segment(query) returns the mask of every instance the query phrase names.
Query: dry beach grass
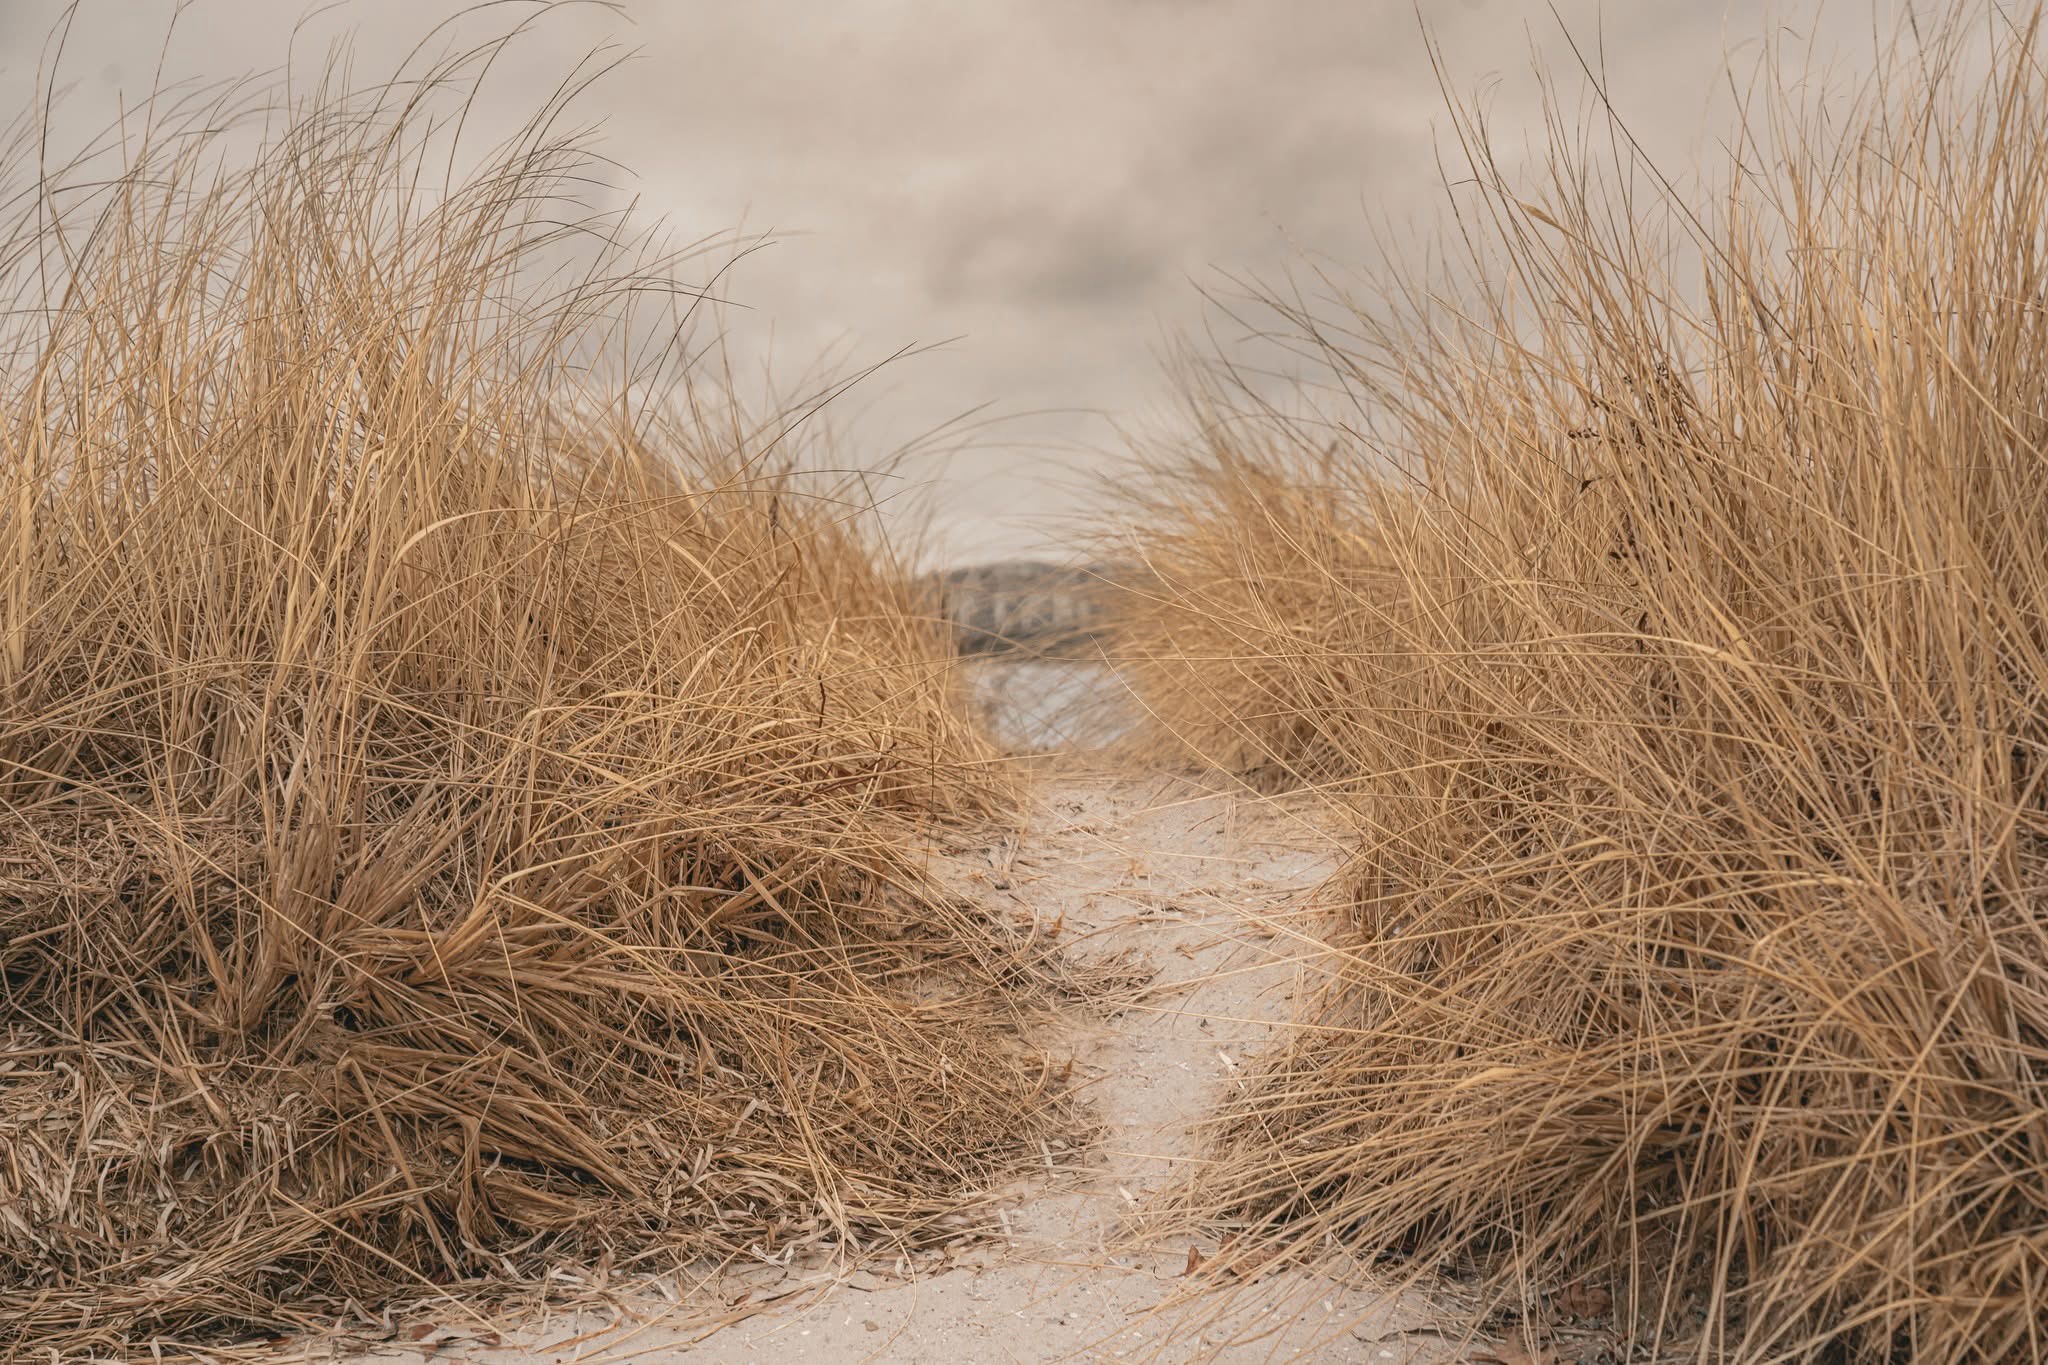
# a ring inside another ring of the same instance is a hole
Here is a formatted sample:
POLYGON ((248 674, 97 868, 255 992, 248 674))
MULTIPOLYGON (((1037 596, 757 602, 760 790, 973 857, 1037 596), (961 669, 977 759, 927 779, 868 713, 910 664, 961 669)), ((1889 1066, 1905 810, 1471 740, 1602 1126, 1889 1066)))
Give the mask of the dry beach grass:
MULTIPOLYGON (((1041 656, 965 675, 935 601, 883 542, 862 487, 801 469, 810 403, 747 415, 672 255, 576 201, 588 159, 563 122, 573 80, 513 140, 481 153, 454 135, 491 47, 368 89, 338 78, 288 108, 166 102, 104 159, 51 168, 24 142, 1 236, 0 399, 0 1358, 191 1356, 433 1301, 450 1314, 538 1296, 562 1272, 638 1275, 764 1260, 837 1281, 861 1250, 956 1252, 963 1230, 997 1226, 985 1280, 954 1267, 817 1337, 901 1354, 1352 1351, 1413 1334, 1425 1359, 1587 1317, 1632 1358, 2008 1361, 2048 1355, 2048 111, 2040 8, 1968 3, 1905 33, 1853 110, 1808 103, 1794 77, 1747 100, 1725 193, 1687 193, 1645 170, 1618 123, 1554 124, 1541 186, 1513 183, 1481 118, 1459 114, 1459 213, 1446 261, 1361 294, 1271 294, 1253 328, 1313 375, 1292 393, 1227 362, 1189 374, 1195 441, 1157 453, 1117 555, 1026 588, 1041 656), (1036 758, 1053 796, 1029 842, 988 836, 1027 803, 1021 778, 972 717, 971 676, 1032 745, 1088 746, 1123 719, 1084 697, 1106 652, 1145 713, 1138 737, 1097 757, 1186 758, 1327 798, 1263 811, 1036 758), (1090 1042, 1055 1006, 1115 973, 1125 1016, 1090 1042), (1349 848, 1306 935, 1295 879, 1320 875, 1332 820, 1349 848), (1470 1320, 1388 1294, 1394 1288, 1460 1274, 1470 1320), (1336 1247, 1372 1268, 1347 1300, 1301 1268, 1336 1247), (1303 1300, 1289 1314, 1196 1295, 1208 1282, 1303 1300), (1269 1031, 1290 966, 1317 984, 1269 1031), (1169 953, 1149 994, 1129 970, 1148 948, 1169 953), (1090 1085, 1112 1138, 1084 1152, 1090 1085), (988 867, 934 861, 980 834, 988 867)), ((789 1348, 788 1320, 711 1349, 789 1348)))
POLYGON ((1323 784, 1352 810, 1354 857, 1331 886, 1329 985, 1211 1128, 1213 1167, 1183 1192, 1187 1205, 1256 1240, 1312 1251, 1329 1238, 1411 1268, 1476 1267, 1508 1318, 1611 1309, 1639 1344, 1698 1359, 2025 1360, 2048 1353, 2048 628, 2048 254, 2048 115, 2038 7, 1965 6, 1901 41, 1848 117, 1768 91, 1750 101, 1724 196, 1688 198, 1645 175, 1618 126, 1583 141, 1560 119, 1541 189, 1511 186, 1475 116, 1456 126, 1473 177, 1443 274, 1329 305, 1275 294, 1265 324, 1320 376, 1297 407, 1220 368, 1197 384, 1198 448, 1167 457, 1134 540, 1156 581, 1131 601, 1122 646, 1160 738, 1263 779, 1323 784))
POLYGON ((977 1197, 1070 1120, 1049 1064, 1023 1037, 1058 972, 1042 946, 936 888, 922 862, 947 829, 1004 813, 1013 792, 955 693, 947 641, 871 532, 864 503, 788 469, 798 413, 758 422, 687 354, 689 295, 616 219, 587 219, 573 199, 584 157, 557 128, 568 87, 529 128, 440 184, 446 127, 489 50, 365 92, 334 83, 255 136, 220 103, 159 114, 114 176, 29 167, 0 256, 12 295, 0 383, 0 1356, 154 1353, 323 1322, 402 1297, 512 1294, 560 1264, 654 1271, 697 1256, 780 1255, 794 1244, 912 1245, 954 1237, 977 1197))

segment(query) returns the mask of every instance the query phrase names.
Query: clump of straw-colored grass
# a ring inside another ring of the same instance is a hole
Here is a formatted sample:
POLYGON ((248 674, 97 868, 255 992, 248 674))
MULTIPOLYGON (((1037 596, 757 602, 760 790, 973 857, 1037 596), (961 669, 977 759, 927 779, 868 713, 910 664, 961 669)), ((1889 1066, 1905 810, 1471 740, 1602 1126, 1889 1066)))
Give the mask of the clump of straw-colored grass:
POLYGON ((1349 759, 1341 736, 1357 716, 1353 689, 1360 677, 1347 662, 1374 626, 1372 583, 1390 570, 1335 445, 1324 443, 1317 458, 1303 458, 1303 431, 1269 410, 1259 415, 1283 435, 1257 430, 1230 407, 1230 395, 1191 373, 1196 388, 1189 412, 1203 436, 1198 455, 1169 448, 1148 458, 1150 477, 1125 488, 1120 515, 1124 533, 1111 542, 1126 555, 1117 581, 1103 589, 1111 619, 1107 645, 1143 717, 1122 742, 1136 753, 1172 752, 1230 773, 1262 789, 1341 783, 1349 759))
POLYGON ((0 374, 0 1354, 126 1352, 327 1321, 353 1306, 516 1282, 568 1263, 653 1272, 697 1256, 781 1256, 796 1245, 900 1246, 959 1236, 960 1212, 1067 1118, 1045 1062, 1020 1039, 1048 961, 936 890, 922 860, 940 830, 1004 811, 1009 791, 953 693, 947 642, 870 533, 870 508, 786 469, 794 420, 751 423, 662 343, 692 302, 608 220, 581 219, 570 196, 586 160, 545 114, 447 187, 424 189, 435 89, 463 78, 466 59, 364 97, 329 87, 240 161, 218 107, 159 123, 117 176, 45 174, 25 195, 1 256, 16 294, 0 374))
POLYGON ((1180 469, 1192 486, 1136 533, 1157 580, 1124 637, 1139 678, 1207 679, 1149 699, 1191 746, 1339 783, 1355 814, 1356 854, 1338 881, 1327 985, 1246 1090, 1228 1100, 1189 1201, 1252 1238, 1480 1268, 1499 1308, 1533 1314, 1574 1280, 1641 1344, 1700 1358, 2020 1361, 2048 1353, 2048 258, 2048 111, 2038 7, 2016 16, 1971 7, 1892 53, 1852 113, 1823 126, 1790 96, 1756 102, 1725 198, 1630 202, 1625 132, 1616 176, 1598 176, 1560 132, 1545 191, 1510 190, 1478 120, 1458 122, 1479 190, 1460 210, 1470 268, 1430 300, 1418 286, 1338 309, 1274 300, 1337 399, 1279 413, 1247 386, 1205 396, 1209 446, 1180 469))

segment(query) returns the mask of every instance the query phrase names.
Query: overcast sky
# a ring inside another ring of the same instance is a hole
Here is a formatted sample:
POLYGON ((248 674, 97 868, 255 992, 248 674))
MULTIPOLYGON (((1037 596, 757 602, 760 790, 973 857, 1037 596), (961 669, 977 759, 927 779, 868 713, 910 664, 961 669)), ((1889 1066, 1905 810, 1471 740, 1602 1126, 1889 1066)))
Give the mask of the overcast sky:
MULTIPOLYGON (((1331 0, 1328 0, 629 0, 619 7, 571 6, 548 13, 484 91, 479 118, 509 128, 585 52, 610 44, 634 57, 587 95, 582 112, 603 123, 599 150, 623 165, 619 190, 690 238, 739 227, 783 235, 728 282, 736 348, 794 375, 828 352, 845 365, 956 338, 873 379, 841 409, 845 459, 853 463, 982 404, 1001 417, 964 453, 912 469, 938 495, 944 556, 965 561, 1057 544, 1086 495, 1083 475, 1114 443, 1110 419, 1137 420, 1162 407, 1161 340, 1202 324, 1200 288, 1228 275, 1276 278, 1308 254, 1369 266, 1375 221, 1425 230, 1441 199, 1431 140, 1447 126, 1422 28, 1441 43, 1454 90, 1486 94, 1497 130, 1513 145, 1538 111, 1532 52, 1545 59, 1574 103, 1585 91, 1563 33, 1603 50, 1612 101, 1659 160, 1681 167, 1712 148, 1728 127, 1724 66, 1749 67, 1774 28, 1783 42, 1811 42, 1845 82, 1870 65, 1873 27, 1888 29, 1895 0, 1758 0, 1555 0, 1509 0, 1331 0)), ((121 98, 147 94, 161 53, 166 81, 278 71, 305 8, 289 0, 192 0, 164 48, 171 0, 82 0, 60 72, 68 127, 105 123, 121 98)), ((309 71, 348 33, 362 79, 381 77, 453 5, 426 0, 342 0, 307 22, 295 49, 309 71)), ((0 0, 0 90, 10 111, 26 106, 60 0, 0 0)), ((517 17, 511 5, 474 18, 463 32, 478 38, 517 17)))

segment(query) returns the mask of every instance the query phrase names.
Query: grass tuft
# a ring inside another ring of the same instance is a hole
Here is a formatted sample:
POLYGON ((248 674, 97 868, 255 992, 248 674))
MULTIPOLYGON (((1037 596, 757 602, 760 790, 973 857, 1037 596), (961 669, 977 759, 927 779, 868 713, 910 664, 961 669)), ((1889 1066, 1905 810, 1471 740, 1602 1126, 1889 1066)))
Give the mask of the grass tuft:
POLYGON ((130 1353, 322 1323, 399 1298, 511 1293, 560 1264, 655 1272, 695 1258, 918 1244, 959 1236, 960 1213, 1069 1119, 1049 1067, 1021 1036, 1054 964, 934 887, 925 859, 944 833, 1006 812, 1013 793, 955 694, 949 644, 879 540, 868 503, 792 469, 802 412, 756 422, 689 353, 691 290, 619 222, 576 206, 588 163, 553 102, 521 133, 439 185, 451 91, 488 66, 489 49, 368 93, 333 83, 258 130, 220 103, 162 113, 110 176, 91 163, 42 173, 18 194, 0 254, 14 298, 0 349, 0 1355, 130 1353))
POLYGON ((1445 276, 1330 304, 1273 294, 1268 330, 1313 364, 1310 385, 1285 406, 1258 381, 1214 370, 1196 387, 1202 441, 1163 469, 1133 534, 1152 575, 1120 637, 1156 730, 1197 756, 1345 796, 1356 852, 1336 883, 1326 986, 1211 1129, 1211 1157, 1186 1200, 1260 1240, 1398 1256, 1416 1269, 1476 1267, 1499 1308, 1536 1317, 1579 1281, 1643 1344, 1703 1359, 2021 1360, 2048 1353, 2048 286, 2048 119, 2039 7, 1964 6, 1893 50, 1851 110, 1803 103, 1790 80, 1749 100, 1725 194, 1688 196, 1651 178, 1617 126, 1608 169, 1557 119, 1540 189, 1510 187, 1482 120, 1461 112, 1456 129, 1473 175, 1445 276))

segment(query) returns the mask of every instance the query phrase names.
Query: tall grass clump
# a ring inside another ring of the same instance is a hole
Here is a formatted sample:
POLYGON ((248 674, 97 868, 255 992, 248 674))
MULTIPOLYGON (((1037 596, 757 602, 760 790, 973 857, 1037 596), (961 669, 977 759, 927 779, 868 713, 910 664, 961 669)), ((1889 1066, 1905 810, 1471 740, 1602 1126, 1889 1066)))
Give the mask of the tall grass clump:
POLYGON ((1246 411, 1220 383, 1216 375, 1187 371, 1190 424, 1201 434, 1192 450, 1170 444, 1143 457, 1144 475, 1123 489, 1107 553, 1123 555, 1120 572, 1104 588, 1111 624, 1107 642, 1141 718, 1124 740, 1144 753, 1169 753, 1226 771, 1261 789, 1342 785, 1350 763, 1343 732, 1359 720, 1358 676, 1349 663, 1377 625, 1375 581, 1389 571, 1357 481, 1356 453, 1312 434, 1305 419, 1265 405, 1246 411))
POLYGON ((1043 1059, 1020 1036, 1048 962, 937 890, 923 858, 943 830, 1003 812, 1008 791, 948 681, 950 648, 878 541, 869 507, 787 469, 795 418, 748 422, 676 329, 693 300, 617 221, 576 207, 590 159, 557 127, 561 102, 445 185, 448 97, 488 62, 489 51, 364 94, 332 84, 261 131, 219 104, 157 118, 113 173, 29 169, 0 258, 14 296, 0 353, 0 1356, 151 1352, 452 1291, 501 1292, 564 1264, 656 1272, 697 1256, 783 1256, 797 1245, 906 1246, 959 1235, 959 1212, 1066 1119, 1043 1059))
POLYGON ((1786 92, 1750 100, 1725 191, 1689 196, 1648 178, 1618 126, 1603 164, 1557 120, 1540 185, 1512 187, 1477 117, 1456 120, 1477 187, 1458 209, 1460 269, 1334 306, 1275 296, 1280 332, 1318 363, 1313 393, 1284 409, 1252 384, 1206 381, 1202 441, 1156 489, 1133 534, 1157 581, 1133 608, 1125 646, 1155 714, 1197 752, 1340 785, 1354 817, 1355 853, 1337 880, 1326 985, 1211 1130, 1212 1159, 1186 1197, 1248 1239, 1477 1269, 1503 1311, 1607 1302, 1638 1344, 1697 1359, 2015 1361, 2048 1354, 2048 113, 2040 7, 1968 7, 1894 48, 1848 114, 1786 92))

